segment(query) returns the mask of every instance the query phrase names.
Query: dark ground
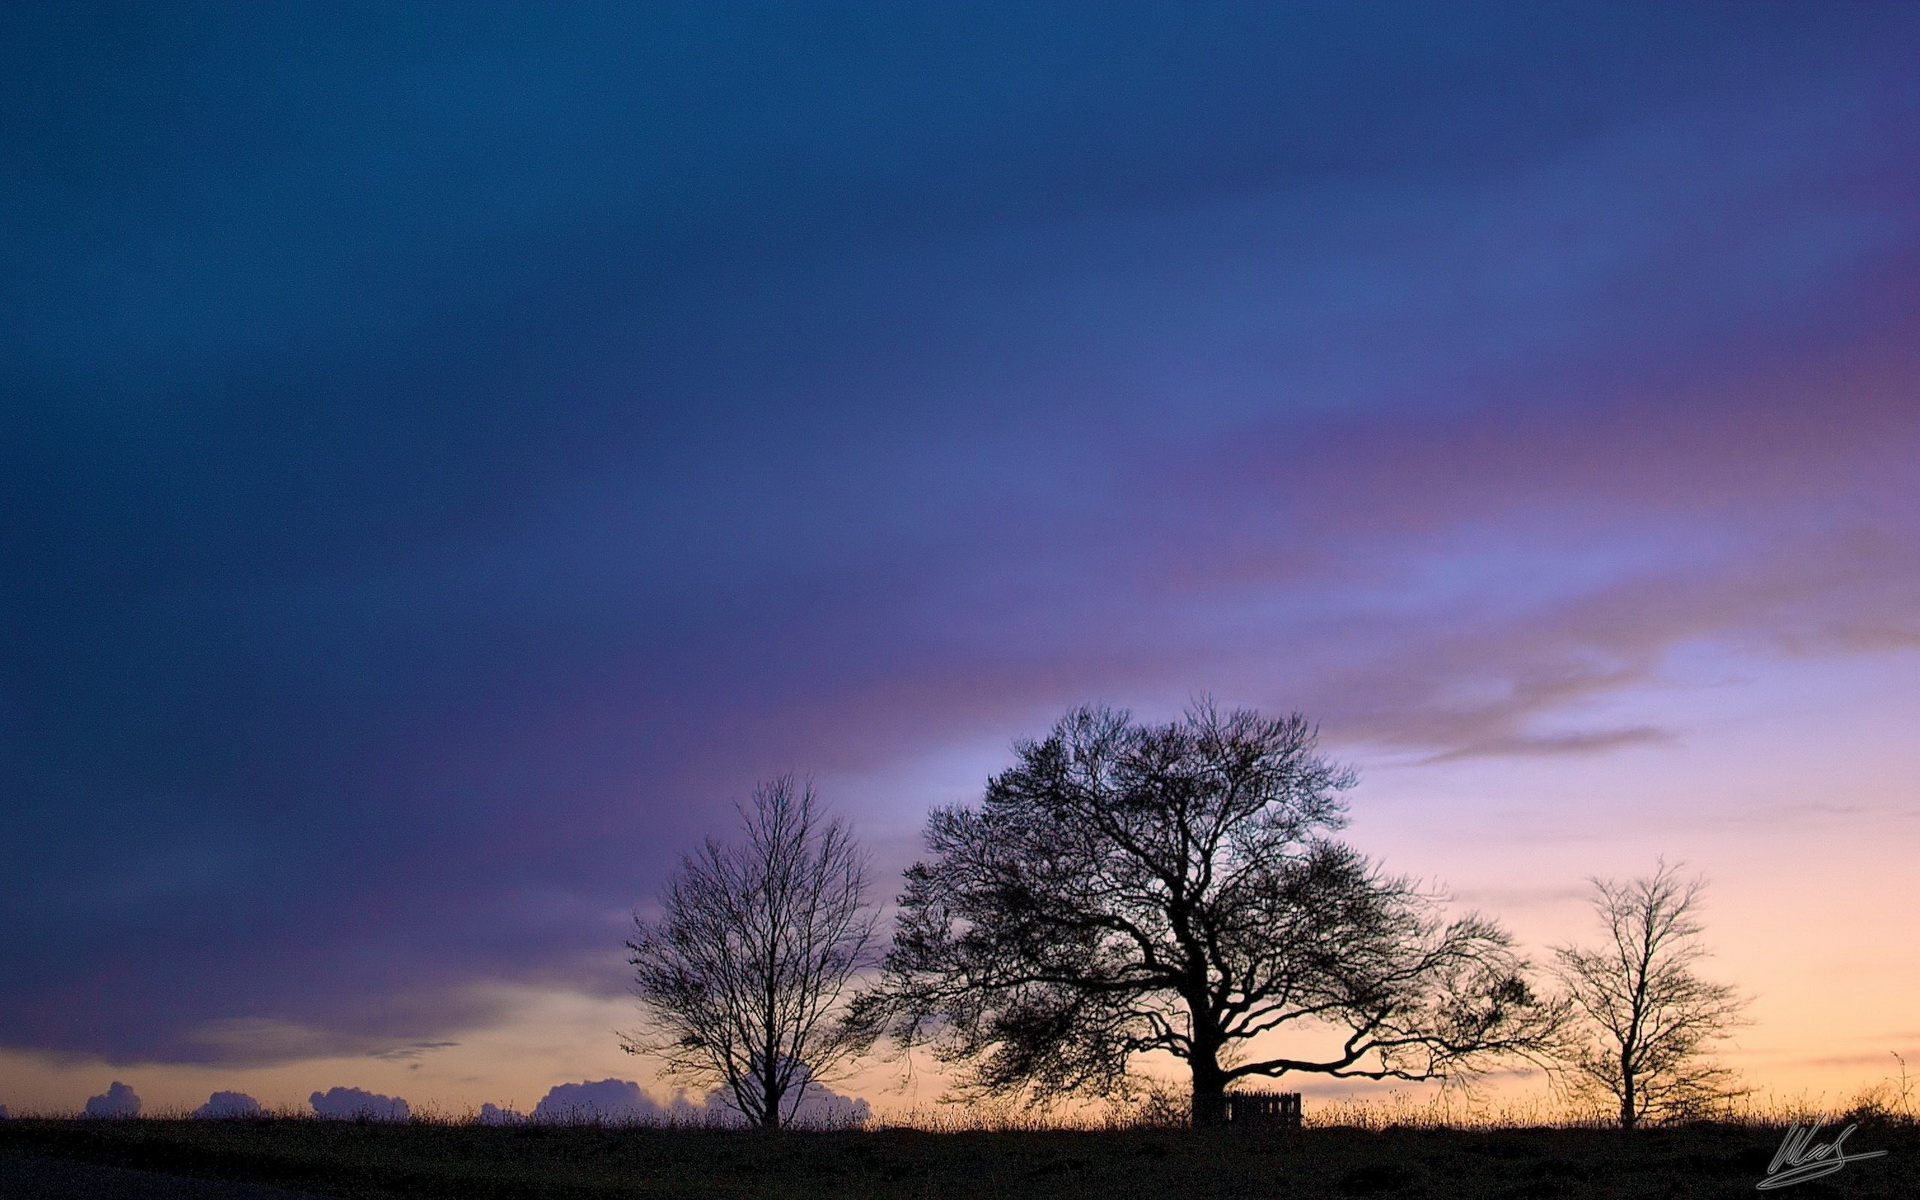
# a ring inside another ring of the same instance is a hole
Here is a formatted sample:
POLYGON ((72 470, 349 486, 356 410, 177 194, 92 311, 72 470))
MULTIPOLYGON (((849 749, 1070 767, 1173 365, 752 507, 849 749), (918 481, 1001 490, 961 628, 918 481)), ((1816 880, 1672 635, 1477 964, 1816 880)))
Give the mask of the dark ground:
POLYGON ((106 1166, 70 1159, 0 1150, 0 1200, 93 1200, 110 1197, 114 1200, 311 1200, 311 1193, 297 1193, 256 1184, 199 1178, 106 1166))
POLYGON ((1770 1192, 1755 1192, 1785 1131, 1771 1126, 1704 1126, 1643 1131, 1631 1137, 1598 1129, 1216 1131, 854 1132, 759 1135, 727 1131, 572 1127, 495 1128, 421 1123, 397 1125, 275 1119, 226 1121, 16 1120, 0 1123, 0 1196, 138 1196, 249 1200, 257 1191, 157 1190, 152 1178, 103 1176, 105 1191, 23 1191, 25 1170, 65 1188, 50 1160, 88 1163, 211 1180, 242 1181, 336 1197, 730 1198, 734 1197, 963 1198, 967 1200, 1159 1197, 1220 1198, 1349 1196, 1422 1197, 1885 1197, 1920 1198, 1920 1129, 1911 1124, 1863 1124, 1846 1144, 1848 1154, 1887 1149, 1882 1158, 1848 1164, 1835 1175, 1770 1192))

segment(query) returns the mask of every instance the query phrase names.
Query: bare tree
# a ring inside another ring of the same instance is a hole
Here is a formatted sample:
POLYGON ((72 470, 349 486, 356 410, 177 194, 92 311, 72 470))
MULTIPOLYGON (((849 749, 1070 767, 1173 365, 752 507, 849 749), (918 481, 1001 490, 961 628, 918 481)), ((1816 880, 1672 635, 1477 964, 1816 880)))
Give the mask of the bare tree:
POLYGON ((751 808, 742 812, 744 839, 727 845, 711 840, 683 861, 665 896, 663 916, 655 923, 636 918, 636 935, 628 944, 635 973, 635 992, 649 1021, 646 1031, 624 1039, 628 1052, 660 1054, 674 1078, 726 1087, 739 1111, 755 1126, 776 1130, 792 1119, 810 1086, 821 1085, 867 1044, 842 1018, 842 1000, 855 973, 869 964, 876 919, 866 904, 867 864, 847 825, 825 817, 813 791, 787 776, 757 788, 751 808))
POLYGON ((1018 765, 990 780, 982 807, 936 809, 925 833, 931 858, 909 869, 895 940, 878 987, 855 1003, 859 1014, 907 1046, 926 1044, 944 1061, 969 1064, 966 1087, 1042 1103, 1074 1093, 1109 1096, 1127 1091, 1132 1058, 1159 1051, 1183 1061, 1191 1074, 1191 1116, 1197 1125, 1222 1120, 1226 1088, 1237 1080, 1302 1072, 1337 1077, 1421 1080, 1469 1075, 1511 1054, 1535 1053, 1553 1034, 1560 1011, 1535 999, 1504 931, 1476 915, 1446 921, 1432 896, 1323 835, 1345 822, 1338 793, 1353 784, 1353 774, 1316 754, 1314 731, 1300 715, 1274 720, 1246 710, 1223 715, 1204 702, 1172 725, 1140 726, 1124 712, 1087 707, 1067 715, 1044 741, 1017 744, 1018 765), (1254 1054, 1253 1038, 1293 1031, 1336 1042, 1326 1053, 1254 1054))
POLYGON ((1691 1116, 1741 1092, 1733 1072, 1710 1059, 1710 1046, 1742 1023, 1746 1001, 1732 987, 1701 980, 1692 969, 1708 953, 1699 940, 1703 928, 1697 917, 1706 881, 1680 878, 1678 866, 1659 861, 1653 875, 1624 882, 1594 878, 1592 904, 1608 935, 1598 950, 1568 946, 1555 949, 1556 972, 1565 985, 1579 1019, 1562 1054, 1577 1089, 1617 1102, 1620 1126, 1630 1130, 1643 1121, 1691 1116))

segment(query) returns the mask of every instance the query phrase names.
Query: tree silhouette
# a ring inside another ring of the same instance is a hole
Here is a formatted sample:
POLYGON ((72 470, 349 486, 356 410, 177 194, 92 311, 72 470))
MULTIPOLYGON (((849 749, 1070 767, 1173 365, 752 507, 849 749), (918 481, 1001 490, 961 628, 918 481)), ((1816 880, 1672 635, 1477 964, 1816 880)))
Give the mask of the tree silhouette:
POLYGON ((876 919, 866 905, 866 860, 844 822, 824 819, 813 791, 787 776, 757 788, 751 809, 742 812, 744 840, 726 845, 709 839, 698 853, 686 857, 668 889, 659 922, 636 921, 636 936, 628 943, 637 996, 648 1018, 648 1029, 624 1040, 628 1052, 657 1054, 665 1060, 670 1075, 694 1083, 723 1085, 750 1124, 777 1130, 798 1110, 809 1086, 819 1086, 865 1044, 862 1034, 842 1021, 841 1001, 855 972, 869 965, 876 919))
POLYGON ((1624 883, 1594 878, 1592 904, 1609 936, 1598 950, 1569 946, 1556 949, 1556 972, 1565 985, 1579 1018, 1563 1054, 1578 1090, 1604 1095, 1617 1104, 1620 1126, 1631 1130, 1644 1120, 1691 1116, 1740 1092, 1734 1073, 1710 1060, 1709 1047, 1741 1023, 1746 1000, 1731 987, 1701 980, 1692 967, 1708 953, 1699 940, 1703 929, 1696 916, 1705 886, 1704 879, 1681 880, 1678 867, 1659 861, 1653 874, 1624 883))
POLYGON ((1444 920, 1433 897, 1324 835, 1345 823, 1340 794, 1355 776, 1316 753, 1314 731, 1299 714, 1278 720, 1202 704, 1167 726, 1138 725, 1124 712, 1090 706, 1070 713, 1044 741, 1019 743, 1017 765, 990 780, 981 807, 936 809, 926 828, 928 859, 909 869, 896 935, 879 986, 856 1002, 860 1018, 907 1046, 928 1045, 945 1062, 968 1065, 962 1088, 1048 1102, 1070 1094, 1113 1095, 1127 1090, 1132 1059, 1157 1050, 1183 1061, 1191 1074, 1193 1121, 1203 1125, 1223 1119, 1225 1089, 1236 1080, 1301 1072, 1346 1078, 1422 1080, 1472 1074, 1508 1054, 1533 1054, 1548 1042, 1563 1011, 1535 999, 1505 932, 1480 916, 1444 920), (1338 1047, 1324 1054, 1254 1055, 1250 1042, 1267 1033, 1336 1031, 1338 1047))

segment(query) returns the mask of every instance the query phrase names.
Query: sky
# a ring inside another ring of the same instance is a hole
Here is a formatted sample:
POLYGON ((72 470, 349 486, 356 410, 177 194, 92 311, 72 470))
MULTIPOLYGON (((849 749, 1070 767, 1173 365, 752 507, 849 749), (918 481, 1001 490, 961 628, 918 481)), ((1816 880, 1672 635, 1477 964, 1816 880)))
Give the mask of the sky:
POLYGON ((857 825, 889 897, 930 806, 973 800, 1019 739, 1092 700, 1164 720, 1197 697, 1312 717, 1329 752, 1361 768, 1349 833, 1358 847, 1507 922, 1533 954, 1590 934, 1582 882, 1678 860, 1709 878, 1711 970, 1755 997, 1729 1059, 1774 1094, 1847 1094, 1920 1057, 1919 957, 1908 925, 1920 888, 1920 9, 1747 1, 1731 4, 688 5, 10 4, 0 18, 0 1044, 0 1104, 70 1110, 117 1078, 178 1107, 233 1086, 275 1103, 351 1085, 455 1111, 605 1076, 654 1081, 613 1035, 632 1022, 620 942, 688 846, 727 829, 756 780, 797 771, 857 825))

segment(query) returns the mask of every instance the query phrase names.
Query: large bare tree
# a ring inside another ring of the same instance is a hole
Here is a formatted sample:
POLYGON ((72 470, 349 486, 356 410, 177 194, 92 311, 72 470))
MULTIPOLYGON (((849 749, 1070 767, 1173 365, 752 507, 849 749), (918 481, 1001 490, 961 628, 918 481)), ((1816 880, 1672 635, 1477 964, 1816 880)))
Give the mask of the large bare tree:
POLYGON ((909 869, 894 943, 878 988, 860 997, 858 1012, 908 1046, 926 1044, 945 1062, 968 1065, 965 1086, 1042 1103, 1071 1094, 1112 1095, 1127 1088, 1133 1058, 1160 1051, 1184 1062, 1191 1076, 1193 1121, 1205 1125, 1223 1119, 1225 1090, 1236 1081, 1304 1073, 1346 1078, 1425 1080, 1471 1074, 1511 1054, 1533 1054, 1550 1039, 1560 1011, 1535 999, 1505 932, 1477 915, 1447 920, 1434 897, 1325 835, 1345 823, 1340 795, 1354 775, 1317 754, 1315 732, 1299 714, 1274 720, 1246 710, 1223 714, 1204 702, 1170 725, 1138 725, 1124 712, 1090 706, 1069 714, 1044 741, 1019 743, 1017 765, 990 780, 982 806, 936 809, 926 829, 929 858, 909 869))
POLYGON ((1732 987, 1700 979, 1693 966, 1706 955, 1698 914, 1706 881, 1680 878, 1679 867, 1660 861, 1653 874, 1626 882, 1592 878, 1592 905, 1607 933, 1598 949, 1564 946, 1555 951, 1556 969, 1579 1015, 1563 1053, 1576 1089, 1615 1102, 1621 1127, 1631 1129, 1643 1121, 1694 1115, 1740 1092, 1734 1073, 1711 1059, 1710 1047, 1741 1023, 1745 1000, 1732 987))
POLYGON ((687 856, 665 894, 662 917, 652 923, 639 918, 628 948, 647 1028, 625 1039, 628 1051, 660 1055, 675 1078, 725 1087, 739 1111, 755 1126, 778 1130, 798 1111, 809 1087, 820 1086, 863 1047, 863 1035, 843 1021, 843 1001, 853 975, 869 964, 876 919, 866 903, 867 863, 847 824, 825 817, 812 789, 787 776, 761 786, 742 816, 744 837, 729 844, 709 839, 697 853, 687 856))

